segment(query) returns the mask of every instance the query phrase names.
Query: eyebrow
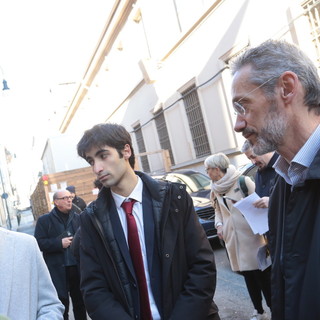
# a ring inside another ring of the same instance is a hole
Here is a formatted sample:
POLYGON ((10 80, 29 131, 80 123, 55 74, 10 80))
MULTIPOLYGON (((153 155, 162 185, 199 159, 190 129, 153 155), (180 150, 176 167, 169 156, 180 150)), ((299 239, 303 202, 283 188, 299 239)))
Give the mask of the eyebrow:
MULTIPOLYGON (((94 155, 94 157, 96 157, 100 155, 101 153, 105 152, 109 152, 109 150, 107 149, 99 149, 94 155)), ((87 162, 93 158, 89 156, 84 159, 87 161, 87 162)))
POLYGON ((241 104, 243 100, 245 102, 246 102, 250 99, 250 97, 246 95, 242 96, 236 95, 238 96, 236 96, 232 99, 232 103, 237 102, 241 104), (249 99, 247 99, 248 97, 249 99))

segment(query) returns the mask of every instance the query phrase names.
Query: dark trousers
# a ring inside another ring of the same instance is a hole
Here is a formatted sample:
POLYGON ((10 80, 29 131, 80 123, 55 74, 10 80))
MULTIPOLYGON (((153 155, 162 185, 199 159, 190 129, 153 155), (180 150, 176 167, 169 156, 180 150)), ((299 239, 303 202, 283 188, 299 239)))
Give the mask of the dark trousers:
MULTIPOLYGON (((80 289, 80 278, 77 266, 69 266, 65 268, 66 270, 66 276, 68 291, 72 300, 73 310, 75 320, 85 320, 87 319, 85 306, 83 300, 80 289)), ((68 315, 69 311, 69 298, 59 298, 65 307, 64 320, 68 320, 69 319, 68 315)))
POLYGON ((262 292, 266 302, 267 306, 271 309, 271 284, 270 280, 271 274, 271 267, 270 267, 263 271, 259 270, 247 271, 241 272, 245 279, 245 282, 251 299, 254 306, 258 313, 262 314, 264 310, 262 304, 262 292))

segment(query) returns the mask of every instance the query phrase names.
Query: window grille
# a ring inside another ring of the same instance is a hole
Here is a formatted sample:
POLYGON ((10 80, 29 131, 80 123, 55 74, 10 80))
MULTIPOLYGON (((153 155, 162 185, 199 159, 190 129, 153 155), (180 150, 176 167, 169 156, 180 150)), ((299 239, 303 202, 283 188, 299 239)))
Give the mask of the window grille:
POLYGON ((320 0, 308 0, 303 3, 302 6, 308 18, 311 30, 311 34, 313 43, 315 47, 317 55, 318 67, 320 64, 320 0))
POLYGON ((174 159, 173 157, 171 145, 169 137, 166 123, 164 115, 162 108, 158 113, 155 114, 155 122, 159 138, 160 145, 162 149, 168 150, 170 156, 171 164, 174 165, 174 159))
POLYGON ((209 144, 206 130, 203 118, 203 116, 197 92, 194 84, 188 88, 180 93, 182 94, 189 125, 191 133, 196 156, 198 158, 211 154, 210 148, 209 144))
MULTIPOLYGON (((134 127, 135 135, 138 147, 138 149, 139 153, 143 153, 146 152, 145 144, 144 141, 142 131, 140 124, 138 126, 134 127)), ((150 168, 148 159, 147 155, 140 157, 142 168, 143 171, 149 173, 150 173, 150 168)))

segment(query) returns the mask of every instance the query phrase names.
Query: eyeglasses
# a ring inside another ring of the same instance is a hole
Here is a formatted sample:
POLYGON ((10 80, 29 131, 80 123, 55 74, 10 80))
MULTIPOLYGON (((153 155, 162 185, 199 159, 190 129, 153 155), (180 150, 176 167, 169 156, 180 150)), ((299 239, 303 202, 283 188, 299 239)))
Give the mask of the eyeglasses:
POLYGON ((56 198, 58 200, 65 200, 63 201, 68 200, 72 200, 75 198, 72 196, 64 196, 66 197, 56 198))
POLYGON ((274 76, 268 79, 268 80, 264 82, 260 85, 252 90, 237 101, 233 102, 233 106, 234 110, 237 115, 245 116, 246 115, 246 111, 245 107, 239 102, 254 92, 259 89, 272 80, 276 78, 278 78, 278 76, 274 76))

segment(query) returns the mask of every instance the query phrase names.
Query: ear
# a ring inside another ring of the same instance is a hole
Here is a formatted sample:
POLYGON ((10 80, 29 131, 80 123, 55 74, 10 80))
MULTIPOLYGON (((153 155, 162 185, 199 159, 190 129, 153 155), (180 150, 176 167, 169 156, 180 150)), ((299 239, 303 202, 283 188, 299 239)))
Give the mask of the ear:
POLYGON ((131 149, 129 144, 126 144, 124 147, 123 151, 122 152, 124 159, 128 160, 130 158, 131 154, 132 154, 131 149))
POLYGON ((281 85, 280 91, 282 99, 287 103, 291 103, 293 99, 296 95, 298 90, 299 81, 298 77, 295 73, 290 71, 285 71, 280 77, 280 87, 281 85))

